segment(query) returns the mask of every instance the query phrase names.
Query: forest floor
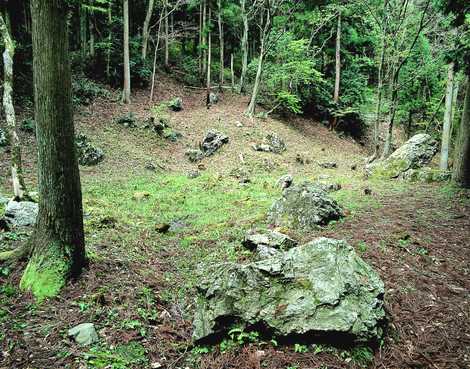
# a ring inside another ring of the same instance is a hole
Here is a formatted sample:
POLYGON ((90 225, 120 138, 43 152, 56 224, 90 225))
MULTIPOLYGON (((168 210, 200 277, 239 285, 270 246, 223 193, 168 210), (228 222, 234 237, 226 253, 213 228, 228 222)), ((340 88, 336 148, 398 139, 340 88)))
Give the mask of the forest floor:
MULTIPOLYGON (((145 129, 121 127, 112 120, 130 111, 143 120, 149 116, 147 90, 137 91, 130 107, 100 99, 78 110, 75 117, 78 131, 84 133, 105 152, 105 160, 96 167, 81 167, 87 249, 90 264, 79 280, 69 284, 58 297, 39 304, 17 289, 24 263, 13 267, 0 266, 0 368, 175 368, 238 369, 375 368, 470 368, 470 193, 445 184, 430 184, 365 180, 362 169, 366 149, 349 138, 341 138, 318 123, 307 119, 249 119, 242 115, 248 99, 225 93, 218 104, 207 110, 203 91, 185 89, 165 79, 159 83, 157 101, 183 97, 184 111, 171 114, 171 126, 184 136, 174 144, 145 129), (386 285, 385 301, 390 324, 385 339, 375 352, 363 347, 348 350, 307 343, 279 346, 259 341, 241 345, 234 343, 211 347, 193 347, 191 340, 195 287, 198 283, 195 271, 202 264, 217 261, 243 261, 250 257, 240 244, 246 231, 252 228, 266 229, 266 211, 282 191, 276 186, 277 178, 286 173, 293 174, 295 181, 319 179, 341 184, 343 189, 332 194, 346 210, 347 216, 343 220, 311 233, 283 230, 303 242, 322 236, 345 239, 378 271, 386 285), (196 147, 210 127, 230 136, 230 142, 198 165, 190 163, 184 154, 188 147, 196 147), (79 347, 67 338, 67 329, 84 322, 94 322, 101 342, 89 348, 79 347), (251 147, 271 131, 277 133, 287 143, 287 151, 280 155, 253 151, 251 147), (180 223, 176 231, 163 234, 157 232, 154 225, 173 221, 180 223), (337 161, 338 169, 323 169, 317 163, 326 161, 337 161), (300 164, 295 160, 298 153, 310 158, 311 164, 300 164), (186 172, 197 169, 202 175, 190 180, 186 172), (240 184, 240 177, 250 179, 250 183, 240 184), (151 162, 157 171, 146 169, 151 162), (372 195, 363 193, 367 187, 372 195)), ((28 181, 34 189, 35 157, 34 137, 23 136, 26 141, 25 162, 28 181)), ((0 193, 8 194, 8 154, 0 152, 0 193)), ((27 232, 0 233, 2 248, 20 242, 27 237, 27 232)))

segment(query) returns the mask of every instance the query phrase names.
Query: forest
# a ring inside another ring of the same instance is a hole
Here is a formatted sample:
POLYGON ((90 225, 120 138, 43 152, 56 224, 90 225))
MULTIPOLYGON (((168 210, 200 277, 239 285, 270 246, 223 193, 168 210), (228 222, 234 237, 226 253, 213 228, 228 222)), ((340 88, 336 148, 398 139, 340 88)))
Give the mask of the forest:
POLYGON ((459 0, 0 0, 0 340, 0 368, 46 369, 262 369, 407 368, 460 369, 470 366, 470 2, 459 0))

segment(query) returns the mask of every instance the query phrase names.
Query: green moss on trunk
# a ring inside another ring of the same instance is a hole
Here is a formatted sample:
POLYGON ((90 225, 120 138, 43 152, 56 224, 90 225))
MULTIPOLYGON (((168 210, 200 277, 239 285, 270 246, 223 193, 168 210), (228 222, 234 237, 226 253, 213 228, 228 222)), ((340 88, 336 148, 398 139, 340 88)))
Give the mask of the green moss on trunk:
POLYGON ((20 282, 20 288, 25 291, 31 291, 35 298, 40 302, 47 298, 56 296, 64 285, 70 273, 71 268, 69 258, 61 251, 68 248, 63 246, 59 242, 55 241, 50 243, 47 247, 44 248, 44 253, 38 254, 33 254, 25 270, 20 282))

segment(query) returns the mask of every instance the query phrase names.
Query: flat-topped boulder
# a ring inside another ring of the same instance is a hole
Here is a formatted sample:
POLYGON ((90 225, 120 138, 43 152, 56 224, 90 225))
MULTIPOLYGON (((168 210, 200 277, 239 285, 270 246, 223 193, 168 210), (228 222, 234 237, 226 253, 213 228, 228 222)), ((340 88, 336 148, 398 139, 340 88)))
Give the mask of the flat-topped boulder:
POLYGON ((438 145, 437 141, 427 134, 417 134, 411 138, 403 145, 391 154, 387 159, 374 162, 366 166, 366 172, 368 176, 378 178, 392 179, 395 178, 402 178, 408 170, 421 168, 430 163, 438 150, 438 145))
POLYGON ((298 245, 298 242, 291 238, 289 236, 279 232, 270 230, 262 233, 251 231, 246 234, 244 239, 242 243, 244 247, 250 250, 255 250, 261 246, 284 250, 287 250, 294 247, 298 245))
POLYGON ((268 221, 278 226, 285 226, 289 228, 299 228, 305 230, 313 230, 322 225, 327 225, 330 221, 339 219, 344 216, 342 209, 336 201, 329 196, 327 192, 320 186, 310 182, 305 182, 298 185, 293 185, 283 190, 282 197, 273 204, 270 209, 268 215, 268 221))
POLYGON ((227 263, 211 264, 200 270, 201 275, 199 279, 196 310, 193 322, 193 339, 197 342, 209 341, 228 332, 235 324, 248 328, 253 326, 262 327, 275 336, 305 335, 319 338, 337 336, 337 343, 353 343, 379 340, 382 334, 381 325, 385 317, 383 306, 384 285, 378 274, 358 256, 353 248, 344 241, 325 238, 319 238, 302 246, 296 247, 284 252, 277 252, 272 256, 268 255, 261 260, 247 264, 227 263))

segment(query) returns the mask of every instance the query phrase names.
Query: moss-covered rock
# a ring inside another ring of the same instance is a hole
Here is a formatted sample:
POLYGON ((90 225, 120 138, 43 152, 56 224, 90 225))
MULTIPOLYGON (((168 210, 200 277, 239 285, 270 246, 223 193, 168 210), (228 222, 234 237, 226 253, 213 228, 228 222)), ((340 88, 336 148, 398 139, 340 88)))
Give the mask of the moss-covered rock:
POLYGON ((243 265, 231 263, 213 264, 202 270, 202 276, 198 285, 197 307, 193 323, 193 340, 198 341, 209 340, 216 335, 225 333, 235 323, 248 327, 253 326, 262 326, 276 336, 303 335, 338 335, 338 340, 342 339, 354 342, 365 342, 379 339, 382 334, 381 323, 385 316, 383 305, 384 285, 377 273, 355 253, 354 249, 344 241, 324 238, 319 238, 309 243, 252 263, 243 265))
POLYGON ((95 147, 91 144, 87 137, 83 134, 78 134, 75 141, 76 143, 77 152, 78 160, 80 165, 89 166, 93 166, 98 164, 104 160, 104 153, 101 148, 95 147))
POLYGON ((429 134, 417 134, 410 139, 385 160, 375 162, 366 166, 366 172, 368 176, 375 178, 391 179, 403 176, 408 170, 421 168, 430 162, 438 150, 438 143, 429 134))
POLYGON ((451 171, 444 171, 439 169, 427 168, 423 168, 421 169, 411 169, 404 173, 403 179, 407 180, 411 182, 423 182, 427 183, 438 182, 445 182, 451 179, 451 171))
POLYGON ((336 201, 328 196, 327 192, 320 186, 309 182, 305 182, 299 185, 290 186, 283 191, 282 197, 273 204, 268 215, 268 220, 272 223, 278 226, 285 226, 291 228, 299 228, 305 230, 315 230, 318 226, 327 224, 331 221, 340 219, 343 215, 343 211, 336 201))

